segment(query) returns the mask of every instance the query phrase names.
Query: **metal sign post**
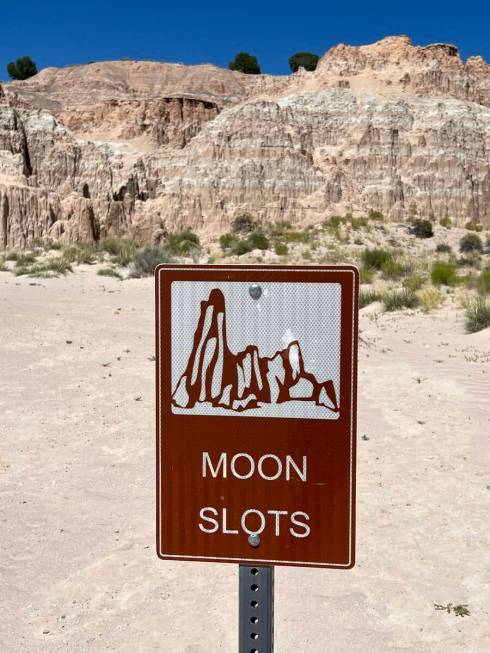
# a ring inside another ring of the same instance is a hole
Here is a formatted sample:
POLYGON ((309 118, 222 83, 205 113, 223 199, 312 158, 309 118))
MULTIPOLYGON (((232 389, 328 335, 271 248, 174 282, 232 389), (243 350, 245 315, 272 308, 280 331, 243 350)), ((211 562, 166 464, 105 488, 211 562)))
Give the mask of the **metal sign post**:
POLYGON ((273 630, 274 566, 257 566, 239 565, 239 653, 273 653, 273 630))

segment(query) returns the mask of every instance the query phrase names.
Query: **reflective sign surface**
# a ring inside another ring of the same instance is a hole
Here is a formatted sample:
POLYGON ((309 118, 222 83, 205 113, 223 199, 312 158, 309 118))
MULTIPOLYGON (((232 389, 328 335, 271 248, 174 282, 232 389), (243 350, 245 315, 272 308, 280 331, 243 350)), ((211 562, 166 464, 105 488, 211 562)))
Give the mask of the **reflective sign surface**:
POLYGON ((349 568, 354 565, 355 477, 355 437, 358 274, 353 267, 161 266, 156 270, 157 347, 157 553, 163 558, 321 566, 349 568))

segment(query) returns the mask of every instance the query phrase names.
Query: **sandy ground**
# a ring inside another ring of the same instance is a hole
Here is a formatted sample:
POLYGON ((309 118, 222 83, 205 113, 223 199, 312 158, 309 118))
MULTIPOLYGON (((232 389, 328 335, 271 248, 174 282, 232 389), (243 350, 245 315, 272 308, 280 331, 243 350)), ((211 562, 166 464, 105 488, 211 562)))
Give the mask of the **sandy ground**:
MULTIPOLYGON (((97 277, 93 268, 82 267, 65 279, 35 280, 0 272, 0 398, 1 468, 0 649, 9 653, 98 651, 192 653, 237 650, 237 569, 235 565, 161 562, 154 551, 154 337, 153 280, 124 281, 97 277)), ((465 335, 462 310, 448 306, 428 316, 418 312, 383 314, 373 305, 362 311, 361 324, 358 483, 358 565, 352 572, 280 568, 276 569, 276 650, 280 653, 395 653, 490 653, 489 412, 490 333, 465 335), (471 615, 464 618, 434 609, 434 603, 468 604, 471 615)))

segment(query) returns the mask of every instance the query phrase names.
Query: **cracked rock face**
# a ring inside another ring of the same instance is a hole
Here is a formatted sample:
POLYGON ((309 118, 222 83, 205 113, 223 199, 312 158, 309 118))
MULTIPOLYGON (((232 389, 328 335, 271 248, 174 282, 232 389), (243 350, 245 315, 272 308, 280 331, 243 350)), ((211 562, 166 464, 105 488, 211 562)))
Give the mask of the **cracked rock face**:
POLYGON ((111 235, 127 235, 141 242, 156 242, 162 233, 189 226, 211 235, 225 230, 236 211, 248 211, 265 220, 285 219, 302 224, 316 221, 334 213, 379 210, 392 219, 449 217, 462 225, 469 219, 490 225, 490 67, 478 56, 462 62, 454 45, 439 44, 415 48, 406 37, 390 37, 371 45, 358 47, 338 45, 325 54, 315 72, 301 71, 288 77, 250 76, 214 67, 123 61, 45 70, 26 82, 13 82, 0 87, 0 247, 23 247, 36 238, 90 242, 111 235))

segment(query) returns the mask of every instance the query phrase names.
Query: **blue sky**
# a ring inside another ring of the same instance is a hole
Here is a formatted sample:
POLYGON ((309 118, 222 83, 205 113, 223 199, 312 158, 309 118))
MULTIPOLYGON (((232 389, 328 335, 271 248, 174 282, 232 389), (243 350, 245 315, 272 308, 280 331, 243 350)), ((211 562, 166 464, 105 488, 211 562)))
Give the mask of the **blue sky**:
POLYGON ((441 1, 331 0, 290 3, 264 0, 260 2, 255 0, 220 2, 188 0, 168 2, 151 0, 104 2, 100 0, 35 2, 25 0, 21 2, 3 2, 0 11, 0 79, 6 79, 5 65, 17 56, 30 55, 36 60, 38 68, 128 57, 138 59, 154 59, 191 64, 207 62, 226 67, 237 51, 244 50, 257 55, 263 72, 279 74, 288 72, 287 58, 296 51, 307 50, 322 54, 336 43, 365 44, 390 34, 408 34, 414 43, 423 45, 433 42, 449 42, 459 46, 463 58, 479 53, 490 62, 490 1, 475 0, 467 4, 451 0, 441 1))

